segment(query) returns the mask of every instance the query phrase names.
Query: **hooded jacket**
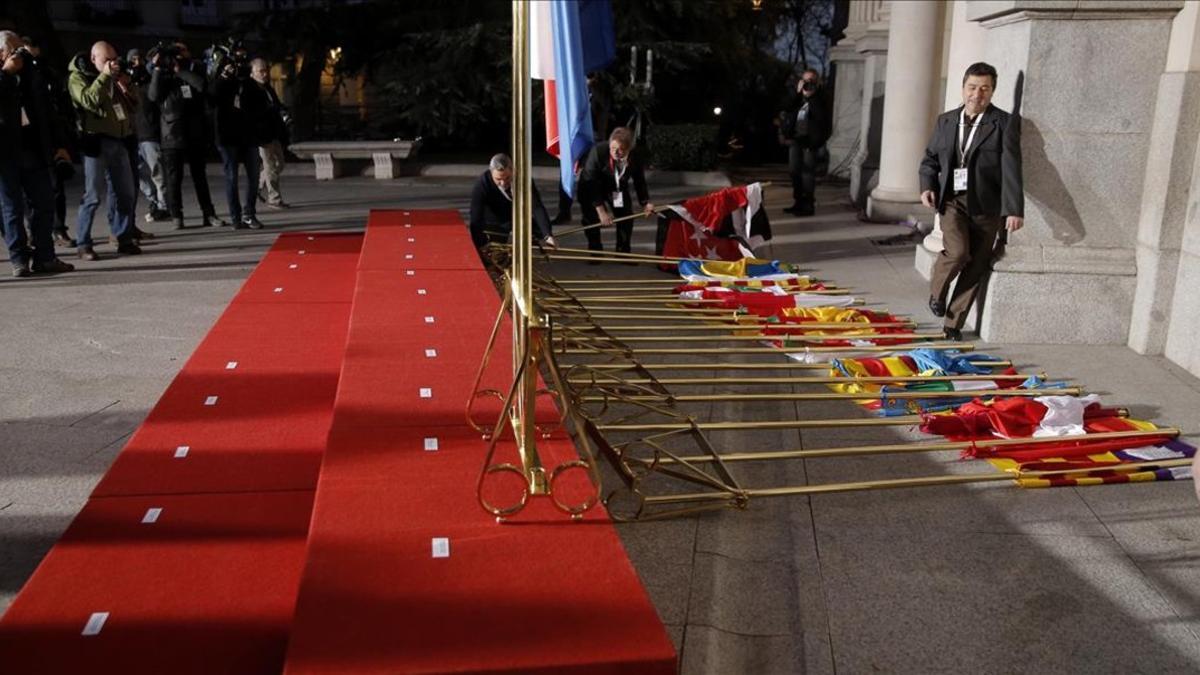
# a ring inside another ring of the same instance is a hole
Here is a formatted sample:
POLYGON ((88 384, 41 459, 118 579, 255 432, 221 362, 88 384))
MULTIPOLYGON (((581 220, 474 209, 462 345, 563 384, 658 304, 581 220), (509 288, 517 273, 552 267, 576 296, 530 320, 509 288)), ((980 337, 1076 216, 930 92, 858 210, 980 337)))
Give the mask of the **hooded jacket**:
POLYGON ((97 72, 83 54, 76 56, 69 64, 68 90, 72 102, 78 114, 80 130, 85 136, 96 135, 122 140, 133 133, 135 106, 117 90, 115 79, 107 74, 97 72))

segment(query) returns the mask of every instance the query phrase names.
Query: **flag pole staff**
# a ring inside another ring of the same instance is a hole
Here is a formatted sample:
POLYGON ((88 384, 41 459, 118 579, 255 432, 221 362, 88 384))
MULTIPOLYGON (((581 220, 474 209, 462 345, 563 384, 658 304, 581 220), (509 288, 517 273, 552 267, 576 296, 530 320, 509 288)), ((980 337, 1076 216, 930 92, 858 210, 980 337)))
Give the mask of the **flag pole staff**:
POLYGON ((820 347, 806 346, 703 348, 640 348, 632 349, 596 346, 561 349, 557 353, 580 355, 607 355, 615 353, 634 355, 651 354, 678 354, 682 355, 711 354, 775 354, 798 353, 844 353, 900 351, 917 344, 921 349, 970 351, 974 349, 974 343, 944 342, 913 342, 899 345, 872 345, 837 347, 820 347))
POLYGON ((524 473, 530 494, 544 494, 548 492, 547 477, 536 447, 537 437, 534 410, 536 404, 538 368, 525 362, 537 359, 534 343, 539 337, 533 334, 538 327, 533 289, 532 166, 531 118, 530 5, 516 0, 513 4, 512 83, 512 111, 511 132, 513 147, 513 241, 510 274, 513 334, 513 376, 521 381, 514 384, 515 396, 509 413, 524 473))
MULTIPOLYGON (((657 432, 698 430, 703 431, 779 430, 830 428, 848 428, 902 426, 915 426, 921 424, 923 419, 921 415, 901 415, 903 416, 885 417, 821 419, 761 420, 757 421, 745 420, 710 422, 697 422, 689 420, 674 422, 648 423, 627 423, 597 424, 596 429, 601 432, 657 432)), ((1114 411, 1114 417, 1128 417, 1128 409, 1119 408, 1114 411)))
MULTIPOLYGON (((652 371, 725 370, 743 370, 747 371, 764 370, 819 370, 828 371, 831 367, 831 363, 804 363, 792 361, 765 363, 732 363, 719 361, 703 363, 665 363, 629 364, 611 363, 589 364, 577 364, 576 368, 584 366, 590 369, 605 371, 622 371, 642 369, 652 371)), ((1013 366, 1010 360, 975 360, 968 362, 975 366, 982 367, 1005 368, 1013 366)), ((848 383, 854 381, 844 377, 841 381, 848 383)), ((641 383, 636 380, 630 380, 631 383, 641 383)), ((1009 377, 998 374, 994 377, 1009 377)))
MULTIPOLYGON (((606 226, 602 223, 597 223, 555 232, 555 236, 563 236, 580 232, 599 227, 606 226)), ((618 218, 612 220, 612 224, 624 222, 648 216, 645 212, 641 212, 618 218)), ((657 214, 669 209, 671 205, 667 205, 654 208, 651 213, 657 214)), ((760 182, 760 186, 764 188, 773 185, 770 181, 760 182)))
MULTIPOLYGON (((816 401, 849 400, 925 400, 997 397, 1032 398, 1044 396, 1080 396, 1082 391, 1079 387, 1032 389, 1004 389, 1000 388, 974 389, 967 391, 938 391, 906 390, 886 392, 855 392, 851 393, 835 392, 710 394, 619 395, 591 394, 578 397, 581 402, 645 402, 670 401, 674 403, 816 401)), ((620 386, 619 382, 597 383, 600 388, 605 384, 620 386)))
MULTIPOLYGON (((812 330, 856 330, 885 327, 892 328, 915 327, 917 322, 910 320, 891 322, 806 322, 794 324, 747 323, 743 326, 733 325, 716 325, 712 326, 689 324, 619 325, 604 326, 604 330, 610 334, 631 331, 663 332, 692 331, 715 331, 713 337, 733 331, 752 331, 765 327, 786 327, 799 335, 812 330)), ((588 324, 568 324, 560 322, 557 326, 561 329, 566 328, 575 331, 586 332, 592 327, 588 324)))
POLYGON ((1112 473, 1121 474, 1158 469, 1165 469, 1188 466, 1193 462, 1192 458, 1182 458, 1107 465, 1095 467, 1054 470, 1021 471, 921 477, 755 489, 746 489, 734 492, 690 493, 643 497, 644 508, 662 505, 731 501, 738 497, 742 502, 753 497, 797 496, 886 489, 951 485, 991 482, 1014 481, 1019 484, 1023 481, 1045 480, 1057 477, 1092 477, 1098 474, 1112 473))
MULTIPOLYGON (((972 441, 930 442, 871 445, 739 453, 725 453, 720 455, 720 462, 760 461, 783 459, 803 459, 907 453, 912 453, 1017 447, 1024 449, 1033 446, 1075 442, 1087 443, 1097 441, 1137 439, 1177 438, 1182 431, 1177 428, 1159 428, 1161 429, 1077 434, 1063 436, 984 439, 972 441)), ((689 463, 710 463, 717 459, 707 455, 694 456, 662 457, 657 460, 660 464, 689 463)))
MULTIPOLYGON (((598 380, 583 376, 576 376, 568 379, 568 384, 579 385, 599 384, 608 382, 633 385, 656 384, 667 386, 702 386, 735 384, 741 386, 789 384, 833 384, 842 385, 865 384, 902 384, 942 382, 989 382, 997 380, 1025 380, 1036 375, 1024 373, 1011 374, 1013 375, 973 374, 964 375, 898 376, 861 376, 857 377, 835 376, 802 376, 746 377, 734 379, 723 377, 671 378, 622 378, 618 380, 598 380)), ((975 389, 958 391, 962 395, 969 395, 975 389)), ((1046 379, 1045 374, 1037 374, 1036 377, 1046 379)))
MULTIPOLYGON (((783 342, 823 342, 868 339, 882 339, 904 341, 935 340, 944 340, 944 333, 940 331, 933 333, 923 333, 877 332, 866 332, 809 334, 801 332, 793 333, 769 334, 762 333, 748 334, 687 335, 623 336, 618 338, 623 342, 664 342, 668 343, 687 342, 758 342, 775 340, 783 342)), ((558 334, 554 339, 568 343, 590 343, 611 341, 610 337, 594 335, 558 334)), ((836 330, 860 331, 874 327, 870 324, 857 324, 849 326, 841 325, 836 330)))

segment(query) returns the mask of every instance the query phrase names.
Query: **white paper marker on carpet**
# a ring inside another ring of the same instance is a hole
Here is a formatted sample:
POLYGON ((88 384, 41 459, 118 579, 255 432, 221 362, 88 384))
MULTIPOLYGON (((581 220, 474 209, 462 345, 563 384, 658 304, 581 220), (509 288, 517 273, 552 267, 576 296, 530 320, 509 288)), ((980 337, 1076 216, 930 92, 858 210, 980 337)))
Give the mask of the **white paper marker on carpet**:
POLYGON ((407 276, 414 276, 415 274, 416 273, 412 270, 407 270, 406 273, 407 276))
POLYGON ((205 400, 204 406, 214 406, 218 402, 219 398, 218 396, 208 396, 205 400))
POLYGON ((294 263, 289 265, 289 269, 296 269, 298 268, 298 264, 294 263))
POLYGON ((432 558, 448 558, 450 554, 449 543, 449 538, 432 538, 432 558))
POLYGON ((428 437, 424 439, 424 451, 437 451, 439 448, 438 437, 428 437))
POLYGON ((410 243, 415 243, 415 238, 411 237, 410 237, 406 240, 410 243))
POLYGON ((426 324, 431 324, 435 322, 435 317, 433 316, 426 316, 424 320, 426 324))
POLYGON ((432 398, 432 388, 419 388, 419 396, 422 398, 432 398))
POLYGON ((306 254, 306 250, 301 249, 298 252, 299 255, 304 255, 306 254))
POLYGON ((282 293, 284 289, 282 288, 284 287, 276 287, 274 290, 275 293, 282 293))
POLYGON ((437 358, 437 353, 436 349, 425 349, 425 356, 428 358, 437 358))
POLYGON ((190 450, 190 446, 182 445, 177 447, 174 454, 174 458, 186 458, 190 450))
POLYGON ((238 365, 238 361, 229 361, 226 365, 226 369, 228 370, 232 370, 236 369, 238 365))
POLYGON ((81 634, 84 636, 93 636, 99 634, 109 616, 109 612, 95 612, 90 616, 83 629, 81 634))
POLYGON ((425 295, 427 294, 427 290, 422 288, 423 289, 418 289, 417 294, 420 295, 425 295))
POLYGON ((161 507, 148 508, 141 521, 142 524, 151 524, 156 522, 160 516, 163 510, 161 507))

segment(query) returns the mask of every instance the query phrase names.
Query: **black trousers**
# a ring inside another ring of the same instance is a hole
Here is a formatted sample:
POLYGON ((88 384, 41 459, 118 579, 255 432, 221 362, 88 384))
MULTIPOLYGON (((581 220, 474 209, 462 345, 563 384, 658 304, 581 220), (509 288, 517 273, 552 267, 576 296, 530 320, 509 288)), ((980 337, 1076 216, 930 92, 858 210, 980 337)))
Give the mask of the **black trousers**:
POLYGON ((186 163, 191 175, 198 202, 204 215, 215 216, 215 210, 213 205, 205 171, 206 165, 204 154, 202 150, 162 148, 162 158, 167 207, 173 219, 183 218, 182 193, 183 167, 186 163))
POLYGON ((814 203, 814 197, 817 167, 817 149, 802 146, 803 141, 798 140, 789 147, 789 170, 792 182, 793 206, 807 206, 811 207, 814 203))
MULTIPOLYGON (((616 233, 616 252, 630 252, 633 223, 632 219, 615 225, 616 233)), ((585 201, 581 201, 582 225, 592 225, 600 222, 597 209, 585 201)), ((601 227, 595 227, 584 231, 587 238, 589 250, 603 250, 601 227)), ((631 215, 632 211, 627 208, 614 208, 609 207, 615 219, 631 215)))

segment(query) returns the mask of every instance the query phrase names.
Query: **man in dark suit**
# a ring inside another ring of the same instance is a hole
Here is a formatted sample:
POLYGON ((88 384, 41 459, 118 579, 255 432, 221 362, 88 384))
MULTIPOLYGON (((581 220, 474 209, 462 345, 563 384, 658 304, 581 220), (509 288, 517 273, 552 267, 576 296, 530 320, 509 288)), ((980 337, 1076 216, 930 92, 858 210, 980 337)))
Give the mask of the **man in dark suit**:
MULTIPOLYGON (((633 148, 633 134, 627 127, 616 127, 611 134, 609 140, 596 143, 584 158, 578 186, 583 225, 601 224, 612 227, 614 219, 630 216, 633 212, 631 184, 644 215, 649 216, 655 208, 649 196, 642 164, 638 157, 630 155, 633 148)), ((633 222, 631 219, 617 224, 616 251, 630 253, 633 222)), ((598 251, 603 249, 599 227, 585 230, 589 249, 598 251)))
POLYGON ((935 316, 943 317, 946 338, 961 340, 961 330, 982 280, 990 268, 995 242, 1002 227, 1013 233, 1023 226, 1023 194, 1019 118, 989 104, 996 86, 997 71, 987 63, 976 63, 968 67, 963 80, 963 106, 940 115, 920 166, 921 202, 941 214, 944 248, 933 266, 929 307, 935 316), (953 294, 947 299, 950 283, 957 276, 953 294))
MULTIPOLYGON (((469 228, 474 245, 480 249, 492 242, 504 243, 511 231, 513 219, 513 203, 511 189, 513 170, 511 159, 505 154, 496 154, 490 161, 489 168, 480 175, 472 190, 469 220, 469 228)), ((551 233, 551 224, 535 184, 532 188, 532 212, 535 231, 543 245, 553 248, 555 243, 551 233)))

